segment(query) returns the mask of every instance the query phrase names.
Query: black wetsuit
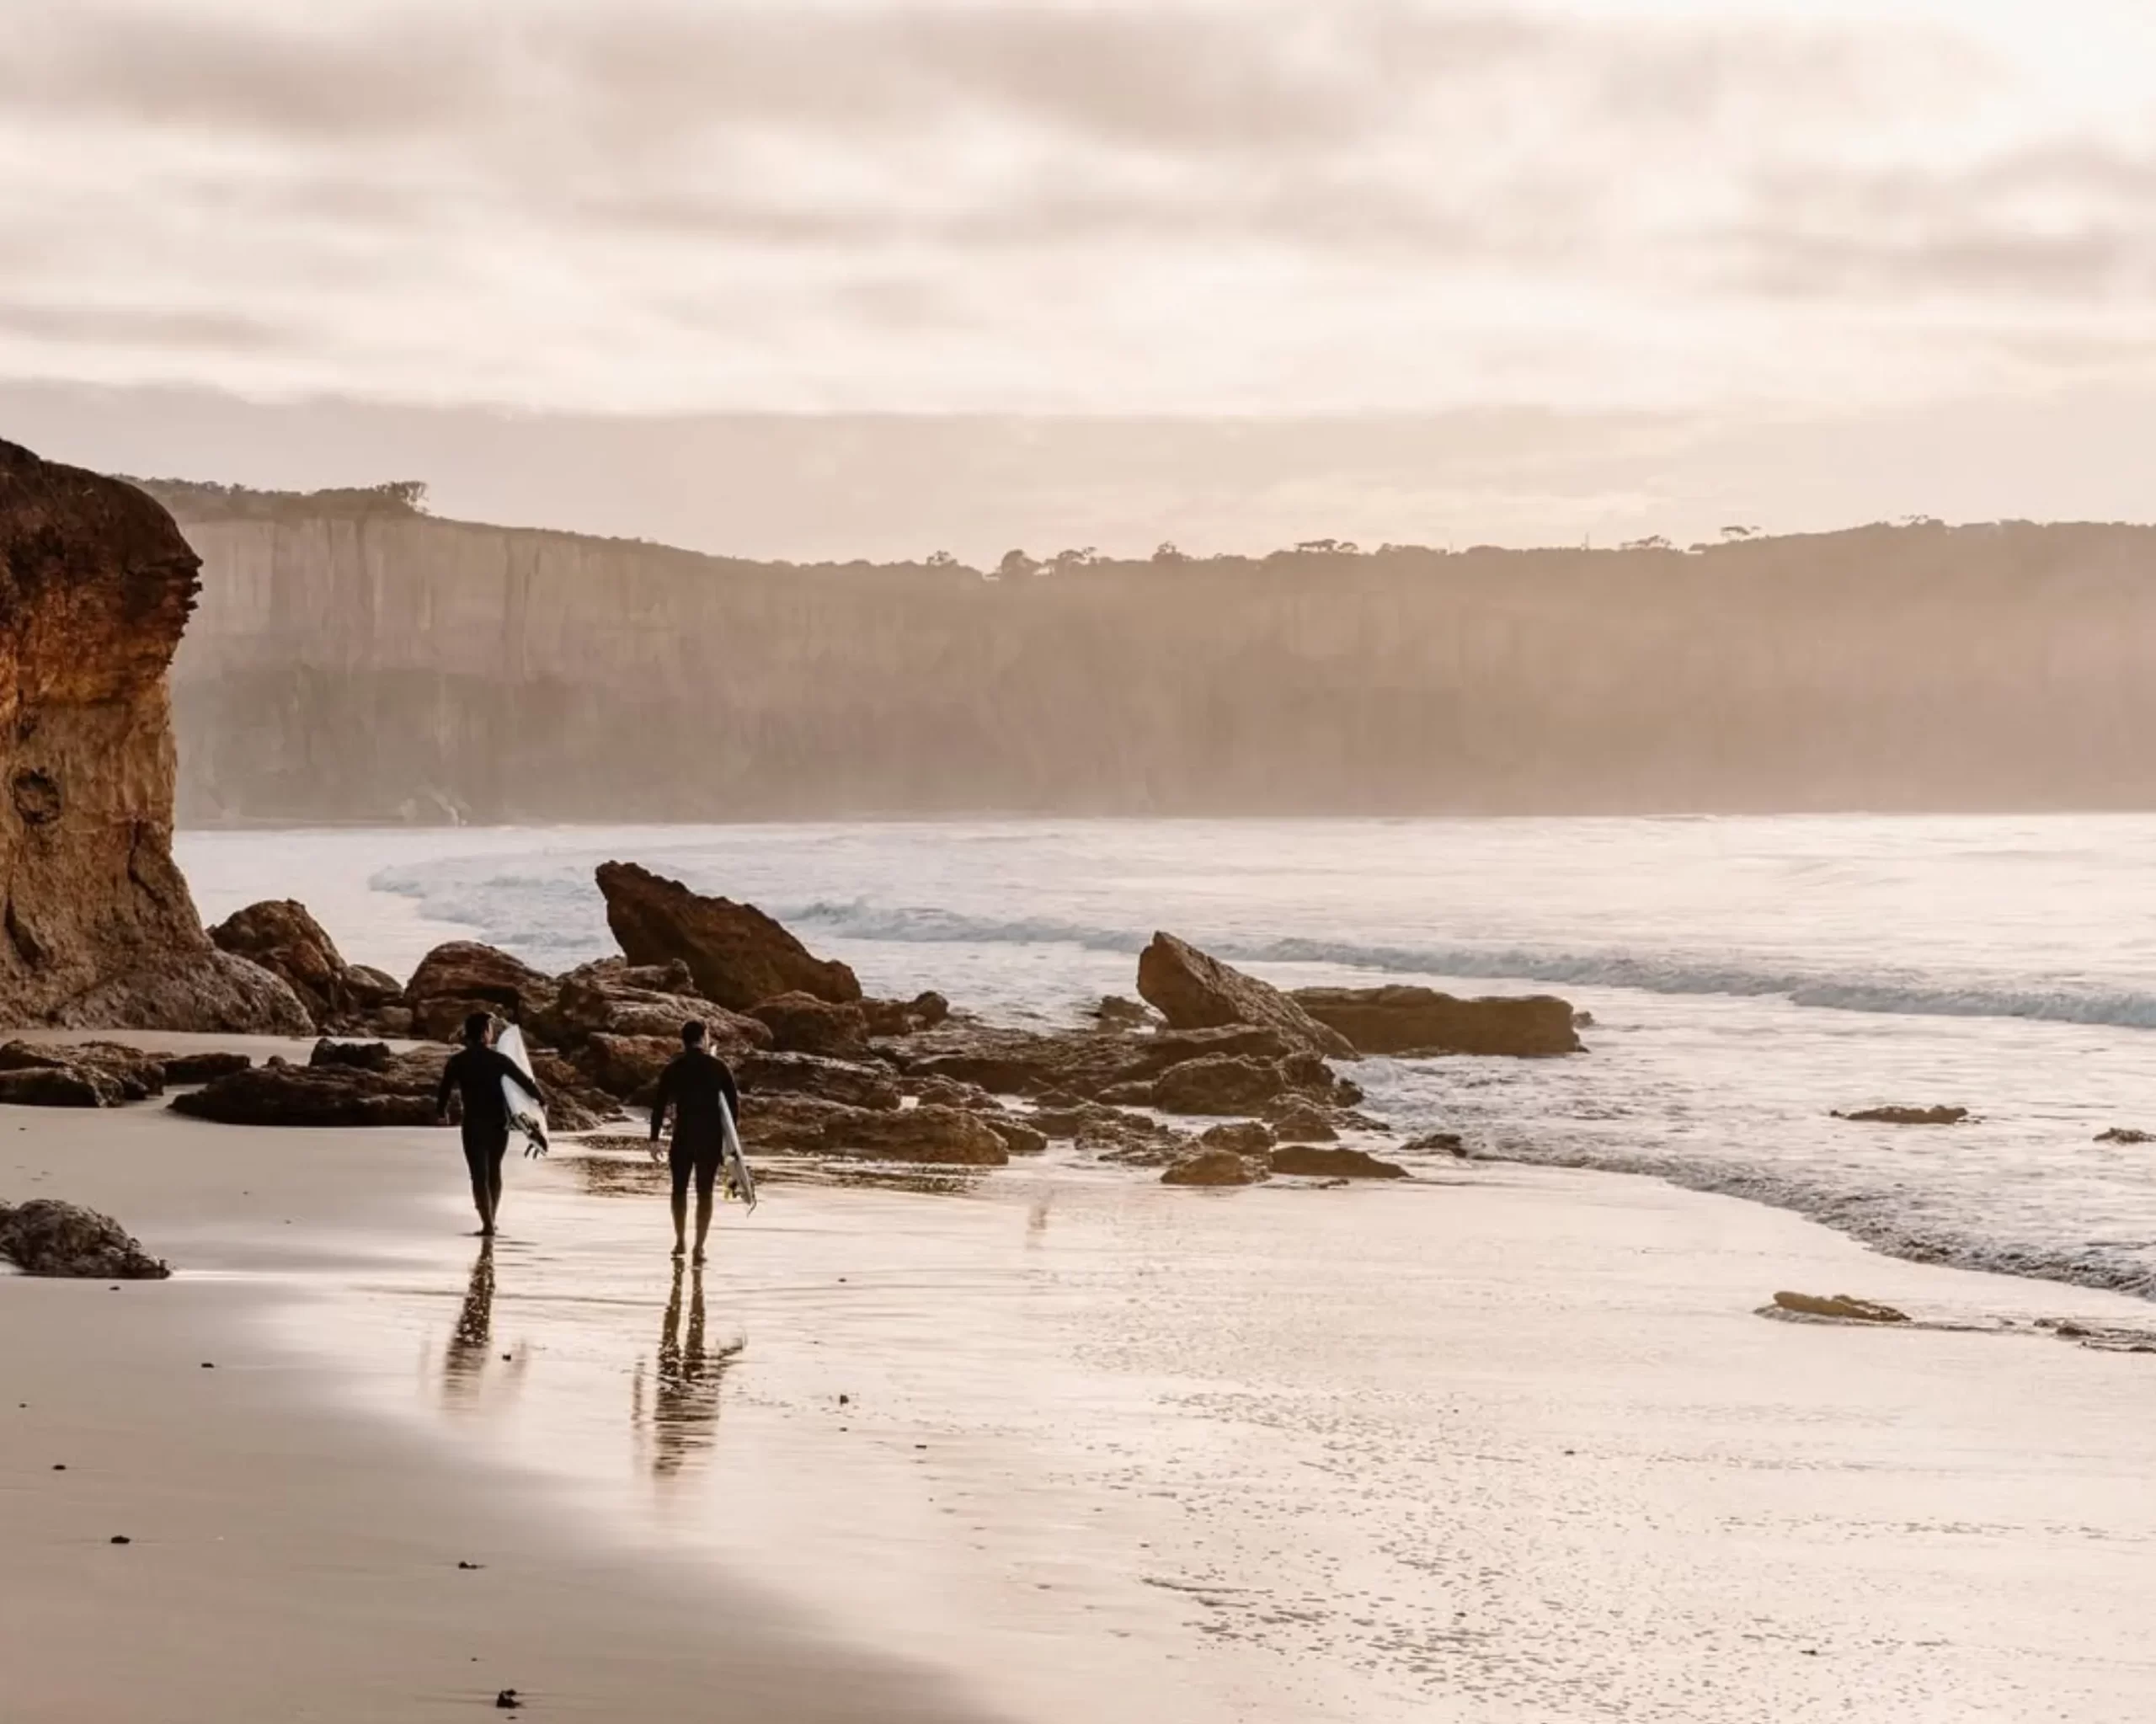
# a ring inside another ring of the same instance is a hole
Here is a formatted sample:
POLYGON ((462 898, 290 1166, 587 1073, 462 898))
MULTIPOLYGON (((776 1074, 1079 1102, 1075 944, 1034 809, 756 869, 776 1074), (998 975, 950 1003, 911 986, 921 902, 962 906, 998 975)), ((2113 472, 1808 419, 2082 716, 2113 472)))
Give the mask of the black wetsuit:
POLYGON ((675 1121, 670 1161, 674 1194, 677 1200, 686 1196, 692 1172, 701 1198, 710 1198, 723 1154, 723 1128, 719 1110, 723 1107, 738 1120, 739 1098, 733 1075, 723 1062, 700 1048, 682 1053, 666 1067, 659 1080, 651 1113, 651 1140, 658 1141, 670 1103, 675 1108, 675 1121))
POLYGON ((507 1056, 488 1046, 467 1044, 452 1055, 444 1068, 436 1098, 436 1113, 446 1114, 452 1090, 462 1092, 462 1141, 475 1189, 485 1183, 499 1196, 501 1168, 510 1131, 509 1106, 501 1083, 507 1078, 541 1101, 537 1086, 507 1056))

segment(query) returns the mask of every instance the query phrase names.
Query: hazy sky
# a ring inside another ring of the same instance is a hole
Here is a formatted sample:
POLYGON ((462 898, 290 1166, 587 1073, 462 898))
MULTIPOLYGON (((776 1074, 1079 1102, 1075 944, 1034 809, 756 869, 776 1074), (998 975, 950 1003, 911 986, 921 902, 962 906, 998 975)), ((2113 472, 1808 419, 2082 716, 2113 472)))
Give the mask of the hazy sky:
MULTIPOLYGON (((1610 482, 1566 462, 1607 449, 1532 430, 1547 417, 1646 429, 1665 452, 1833 424, 1994 425, 2000 514, 2052 512, 2042 485, 2014 487, 2013 425, 2077 422, 2062 404, 2101 397, 2089 453, 2156 399, 2156 7, 2141 0, 1588 0, 1545 5, 1155 0, 1143 6, 627 0, 9 0, 0 66, 0 377, 223 392, 255 399, 510 408, 568 426, 602 416, 758 413, 1225 415, 1522 425, 1532 488, 1442 465, 1361 490, 1358 519, 1306 531, 1572 537, 1601 522, 1690 530, 1694 507, 1792 526, 1864 503, 1876 472, 1836 492, 1833 435, 1791 433, 1815 465, 1769 495, 1735 491, 1681 453, 1610 482)), ((253 478, 307 457, 287 414, 217 476, 253 478)), ((494 513, 583 508, 504 476, 494 513)), ((1930 508, 1937 450, 1913 449, 1908 509, 1930 508)), ((2150 514, 2129 479, 2081 512, 2150 514)), ((195 471, 180 417, 164 471, 195 471)), ((2072 451, 2030 448, 2032 474, 2072 451)))

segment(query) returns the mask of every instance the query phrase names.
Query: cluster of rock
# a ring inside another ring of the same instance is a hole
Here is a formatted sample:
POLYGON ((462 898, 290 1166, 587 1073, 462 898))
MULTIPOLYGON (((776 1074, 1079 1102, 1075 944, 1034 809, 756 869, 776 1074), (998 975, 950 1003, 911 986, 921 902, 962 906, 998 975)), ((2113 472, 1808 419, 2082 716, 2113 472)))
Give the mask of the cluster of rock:
POLYGON ((15 1041, 0 1046, 0 1104, 76 1108, 113 1107, 161 1095, 168 1087, 205 1083, 247 1069, 251 1063, 247 1054, 233 1053, 175 1054, 150 1051, 106 1041, 48 1045, 15 1041))
POLYGON ((1246 1183, 1276 1175, 1327 1179, 1404 1177, 1400 1166, 1336 1145, 1342 1132, 1387 1129, 1355 1111, 1364 1095, 1335 1064, 1442 1035, 1454 1044, 1542 1054, 1572 1037, 1563 1001, 1460 1001, 1413 988, 1287 995, 1166 933, 1156 935, 1139 959, 1137 984, 1145 1003, 1107 999, 1083 1026, 1054 1031, 991 1026, 958 1013, 934 992, 905 1001, 869 999, 846 964, 819 958, 755 907, 702 894, 630 863, 607 862, 596 877, 622 954, 552 977, 483 943, 453 942, 430 951, 406 983, 347 963, 304 906, 286 900, 253 905, 211 931, 220 946, 278 975, 303 1002, 323 1038, 304 1065, 277 1059, 228 1074, 174 1102, 180 1112, 228 1124, 421 1124, 430 1117, 446 1049, 392 1050, 387 1038, 452 1041, 469 1013, 485 1011, 522 1025, 558 1129, 584 1130, 648 1102, 687 1021, 701 1021, 741 1084, 744 1131, 760 1150, 968 1166, 995 1166, 1061 1140, 1107 1161, 1161 1169, 1172 1183, 1246 1183))

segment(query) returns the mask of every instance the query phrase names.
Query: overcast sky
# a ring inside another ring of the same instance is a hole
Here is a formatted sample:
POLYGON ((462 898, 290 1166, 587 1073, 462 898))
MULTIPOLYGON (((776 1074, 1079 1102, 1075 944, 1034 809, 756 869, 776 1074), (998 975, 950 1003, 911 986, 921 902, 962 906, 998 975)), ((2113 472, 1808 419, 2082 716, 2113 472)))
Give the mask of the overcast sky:
MULTIPOLYGON (((2156 7, 2141 0, 1589 0, 1550 5, 1156 0, 1143 6, 627 0, 9 0, 0 66, 0 378, 172 391, 123 397, 0 388, 0 433, 61 437, 70 457, 124 466, 111 436, 168 437, 162 471, 195 472, 204 402, 316 403, 216 447, 224 478, 326 483, 408 470, 375 407, 440 409, 430 451, 441 504, 633 531, 636 510, 610 482, 518 486, 515 427, 585 428, 597 451, 709 414, 1247 416, 1424 427, 1344 491, 1283 499, 1275 467, 1209 455, 1180 515, 1172 447, 1142 510, 1103 489, 1093 542, 1187 529, 1572 539, 1597 528, 1686 531, 1731 508, 1771 526, 1817 526, 1886 499, 1876 463, 1907 458, 1909 511, 1973 492, 1976 514, 2156 514, 2112 440, 2156 403, 2156 7), (1497 428, 1498 460, 1446 456, 1428 426, 1497 428), (1865 471, 1839 471, 1841 430, 1869 430, 1865 471), (1940 437, 1983 444, 1957 467, 1940 437)), ((727 543, 729 519, 674 498, 675 536, 727 543)), ((897 526, 847 509, 836 518, 873 550, 897 526)), ((760 520, 750 550, 786 549, 792 528, 760 520)))

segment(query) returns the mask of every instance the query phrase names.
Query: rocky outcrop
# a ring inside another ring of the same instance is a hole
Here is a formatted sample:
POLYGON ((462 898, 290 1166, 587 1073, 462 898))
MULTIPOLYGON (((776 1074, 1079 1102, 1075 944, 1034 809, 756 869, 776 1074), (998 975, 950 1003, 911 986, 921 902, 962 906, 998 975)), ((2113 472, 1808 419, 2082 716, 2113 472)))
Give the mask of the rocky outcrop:
POLYGON ((868 1017, 859 1003, 834 1003, 798 990, 761 1001, 750 1008, 748 1015, 767 1027, 776 1050, 846 1059, 857 1057, 867 1052, 868 1017))
POLYGON ((1406 1168, 1351 1148, 1326 1148, 1298 1145, 1284 1145, 1272 1150, 1269 1158, 1270 1171, 1279 1175, 1312 1177, 1389 1180, 1409 1177, 1406 1168))
POLYGON ((1296 990, 1291 998, 1314 1018, 1340 1033, 1361 1054, 1412 1057, 1455 1054, 1545 1058, 1581 1051, 1573 1009, 1568 1002, 1550 995, 1463 999, 1422 986, 1388 985, 1366 989, 1326 987, 1296 990))
POLYGON ((1147 1115, 1089 1102, 1063 1106, 1043 1107, 1024 1117, 1026 1123, 1053 1140, 1069 1140, 1081 1153, 1123 1165, 1164 1166, 1192 1151, 1196 1141, 1189 1134, 1166 1125, 1147 1115))
POLYGON ((385 1045, 324 1043, 317 1045, 306 1067, 276 1060, 211 1081, 201 1088, 179 1095, 171 1104, 173 1112, 225 1124, 304 1127, 422 1127, 433 1124, 435 1096, 446 1053, 424 1051, 398 1055, 385 1045))
POLYGON ((94 1070, 65 1065, 50 1065, 0 1071, 0 1106, 53 1108, 96 1108, 118 1106, 125 1099, 113 1085, 94 1070))
POLYGON ((1773 1308, 1777 1310, 1811 1317, 1867 1323, 1902 1324, 1910 1321, 1907 1315, 1896 1308, 1840 1294, 1824 1297, 1780 1290, 1773 1296, 1773 1308))
POLYGON ((882 1065, 833 1059, 809 1054, 756 1051, 737 1061, 732 1068, 744 1096, 782 1093, 804 1094, 860 1108, 893 1111, 900 1106, 901 1093, 889 1069, 882 1065))
POLYGON ((948 1000, 941 992, 928 990, 905 1001, 864 998, 861 1003, 868 1035, 878 1038, 904 1038, 937 1027, 948 1019, 952 1012, 948 1000))
POLYGON ((1163 1184, 1181 1186, 1241 1187, 1260 1182, 1269 1176, 1269 1170, 1260 1162, 1225 1149, 1208 1149, 1181 1158, 1167 1167, 1161 1177, 1163 1184))
POLYGON ((163 510, 132 486, 45 462, 13 444, 0 443, 0 1022, 305 1034, 311 1023, 299 1000, 276 978, 211 946, 171 851, 175 761, 166 674, 196 595, 198 560, 163 510))
POLYGON ((2137 1129, 2112 1127, 2097 1134, 2095 1142, 2126 1145, 2137 1145, 2156 1142, 2156 1134, 2137 1129))
POLYGON ((174 1057, 143 1051, 123 1044, 104 1042, 59 1044, 35 1044, 17 1041, 0 1047, 0 1104, 53 1107, 108 1107, 140 1101, 163 1093, 168 1081, 168 1065, 174 1057))
POLYGON ((520 1023, 539 1019, 554 1002, 558 990, 555 980, 504 952, 479 942, 458 941, 437 946, 423 958, 403 990, 418 1034, 446 1042, 458 1038, 467 1016, 481 1011, 520 1023))
POLYGON ((329 936, 301 902, 270 899, 248 906, 207 931, 217 948, 254 963, 285 981, 302 1001, 318 1029, 330 1032, 362 1027, 379 1009, 401 1003, 403 990, 393 979, 376 970, 347 963, 329 936))
POLYGON ((1300 1096, 1287 1096, 1269 1103, 1265 1111, 1277 1142, 1283 1144, 1326 1144, 1337 1140, 1339 1131, 1330 1114, 1300 1096))
POLYGON ((981 1123, 1002 1140, 1008 1152, 1013 1156, 1032 1156, 1045 1153, 1050 1141, 1044 1132, 1009 1114, 998 1113, 978 1116, 981 1123))
POLYGON ((1241 1156, 1257 1157, 1269 1156, 1276 1142, 1270 1127, 1259 1121, 1240 1121, 1209 1128, 1199 1135, 1198 1143, 1203 1150, 1225 1150, 1241 1156))
POLYGON ((1914 1107, 1900 1106, 1883 1106, 1849 1112, 1834 1110, 1833 1117, 1851 1122, 1909 1125, 1954 1125, 1967 1122, 1972 1117, 1967 1108, 1948 1106, 1914 1107))
POLYGON ((108 1280, 166 1278, 172 1273, 168 1264, 148 1255, 117 1221, 96 1211, 52 1199, 35 1199, 14 1207, 0 1203, 0 1254, 27 1274, 42 1277, 67 1277, 108 1280))
POLYGON ((1150 1081, 1116 1086, 1102 1092, 1099 1099, 1118 1105, 1152 1107, 1171 1113, 1205 1116, 1255 1114, 1284 1096, 1294 1095, 1325 1105, 1350 1107, 1361 1099, 1360 1089, 1337 1077, 1315 1055, 1303 1054, 1275 1059, 1213 1055, 1177 1064, 1150 1081))
POLYGON ((1354 1049, 1343 1036, 1315 1020, 1289 995, 1223 963, 1174 936, 1158 931, 1140 955, 1138 971, 1139 992, 1177 1029, 1200 1029, 1235 1025, 1262 1027, 1276 1031, 1296 1048, 1331 1057, 1354 1058, 1354 1049))
POLYGON ((703 996, 741 1012, 776 996, 798 992, 839 1004, 860 1001, 862 990, 852 971, 843 963, 817 959, 784 927, 757 909, 720 897, 704 897, 635 864, 609 862, 597 869, 597 882, 606 901, 609 926, 631 964, 664 964, 678 959, 686 963, 703 996))
POLYGON ((578 968, 560 978, 552 1005, 533 1019, 532 1029, 552 1046, 574 1050, 593 1034, 662 1038, 673 1041, 678 1052, 680 1029, 690 1021, 705 1023, 712 1051, 728 1060, 771 1044, 771 1031, 755 1020, 727 1011, 697 995, 686 964, 637 968, 614 958, 578 968))

